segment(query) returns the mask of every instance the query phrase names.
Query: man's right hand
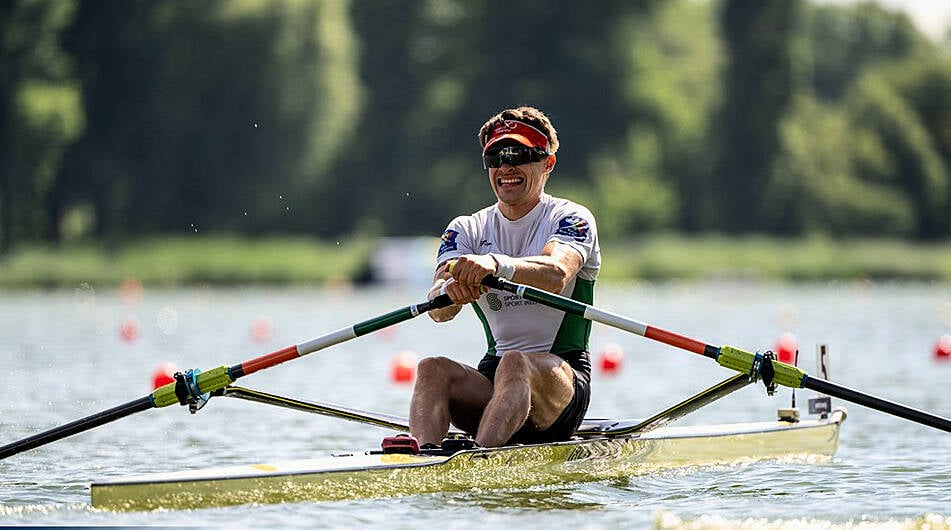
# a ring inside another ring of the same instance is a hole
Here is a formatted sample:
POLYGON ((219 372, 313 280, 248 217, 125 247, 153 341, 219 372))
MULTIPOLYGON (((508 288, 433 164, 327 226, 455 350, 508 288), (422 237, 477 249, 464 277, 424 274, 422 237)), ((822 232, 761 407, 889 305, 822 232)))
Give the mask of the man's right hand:
POLYGON ((472 297, 470 301, 474 301, 478 299, 484 291, 481 281, 487 276, 495 274, 497 267, 496 261, 489 255, 483 255, 467 254, 460 257, 448 264, 448 270, 456 282, 467 289, 467 294, 472 297))

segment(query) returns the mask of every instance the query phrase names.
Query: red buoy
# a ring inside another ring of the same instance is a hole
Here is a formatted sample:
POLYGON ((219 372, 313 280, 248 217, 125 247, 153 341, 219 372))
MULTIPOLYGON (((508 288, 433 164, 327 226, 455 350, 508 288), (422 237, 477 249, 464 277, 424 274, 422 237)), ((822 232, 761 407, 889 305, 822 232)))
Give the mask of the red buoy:
POLYGON ((602 373, 609 374, 615 374, 621 369, 623 357, 623 349, 617 344, 612 343, 607 345, 600 353, 599 358, 599 365, 602 373))
POLYGON ((157 389, 167 384, 175 382, 174 375, 179 369, 173 363, 167 362, 160 365, 155 368, 152 373, 152 385, 153 390, 157 389))
POLYGON ((790 332, 785 332, 780 337, 776 346, 776 352, 778 360, 783 363, 792 364, 795 362, 795 357, 798 347, 798 341, 795 335, 790 332))
POLYGON ((934 350, 934 355, 935 359, 945 361, 951 360, 951 335, 946 334, 941 336, 934 350))
POLYGON ((134 278, 127 278, 122 281, 118 288, 118 292, 119 298, 123 305, 129 307, 133 307, 139 304, 141 300, 143 291, 143 287, 140 281, 134 278))
POLYGON ((140 329, 140 323, 137 317, 130 315, 124 319, 120 327, 120 336, 127 342, 132 342, 138 338, 140 329))
POLYGON ((411 382, 415 379, 417 363, 418 359, 416 353, 405 350, 398 353, 391 366, 391 379, 393 382, 406 384, 411 382))
POLYGON ((264 342, 271 338, 273 331, 273 321, 269 316, 263 315, 253 320, 251 324, 251 334, 253 339, 259 342, 264 342))

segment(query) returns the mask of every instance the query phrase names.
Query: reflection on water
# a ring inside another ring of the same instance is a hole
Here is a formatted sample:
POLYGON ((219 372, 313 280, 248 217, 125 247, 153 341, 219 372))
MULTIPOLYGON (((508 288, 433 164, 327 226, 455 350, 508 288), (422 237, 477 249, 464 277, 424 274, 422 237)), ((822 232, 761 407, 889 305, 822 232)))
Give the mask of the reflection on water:
POLYGON ((580 494, 576 485, 536 487, 522 489, 481 490, 475 487, 472 491, 435 494, 433 500, 438 503, 443 501, 447 506, 464 507, 475 507, 488 511, 547 511, 551 510, 584 511, 596 510, 604 507, 602 503, 580 494))

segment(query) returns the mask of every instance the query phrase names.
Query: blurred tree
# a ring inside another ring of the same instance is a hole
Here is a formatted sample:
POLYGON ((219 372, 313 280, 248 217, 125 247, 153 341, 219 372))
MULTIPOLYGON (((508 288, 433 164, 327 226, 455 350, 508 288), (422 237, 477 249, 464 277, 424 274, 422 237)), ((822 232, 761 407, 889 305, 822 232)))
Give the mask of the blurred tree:
POLYGON ((825 100, 840 100, 867 68, 883 62, 908 59, 927 42, 904 13, 888 10, 873 2, 863 2, 854 6, 820 5, 808 4, 804 12, 802 29, 810 44, 808 52, 803 58, 806 63, 801 71, 809 76, 806 82, 818 98, 825 100))
POLYGON ((478 209, 493 200, 481 163, 476 134, 485 119, 502 109, 523 104, 537 106, 550 115, 562 141, 557 167, 550 181, 551 188, 590 190, 596 181, 589 167, 592 160, 615 147, 626 150, 629 125, 638 110, 634 104, 623 104, 626 85, 618 82, 618 71, 629 59, 630 51, 619 46, 620 27, 639 17, 649 19, 654 0, 579 3, 571 5, 570 14, 541 0, 514 3, 498 0, 474 3, 455 0, 382 1, 354 2, 354 21, 363 42, 361 74, 367 85, 372 87, 358 135, 371 145, 354 159, 342 161, 340 172, 366 183, 361 199, 372 205, 364 210, 362 225, 387 233, 438 233, 452 216, 478 209), (602 30, 594 32, 577 21, 597 21, 602 30), (521 21, 516 29, 499 23, 500 18, 521 21), (385 163, 385 176, 379 176, 379 162, 385 163))
MULTIPOLYGON (((865 179, 889 182, 895 188, 894 199, 907 198, 914 206, 914 231, 909 235, 930 239, 948 235, 951 226, 949 213, 951 188, 951 174, 927 126, 915 109, 878 71, 872 71, 865 75, 853 90, 847 103, 854 123, 854 129, 874 136, 880 147, 874 158, 885 160, 885 164, 874 165, 866 163, 859 166, 858 171, 865 179)), ((901 68, 902 77, 910 73, 908 67, 901 68)))
POLYGON ((800 55, 807 67, 798 69, 798 100, 783 122, 783 152, 765 192, 765 227, 775 233, 821 232, 842 235, 884 235, 933 238, 949 234, 949 160, 945 130, 951 129, 951 92, 948 85, 949 57, 920 35, 904 15, 889 12, 868 3, 853 7, 811 7, 805 20, 805 52, 800 55))
POLYGON ((764 204, 764 195, 773 166, 780 152, 780 124, 792 101, 794 88, 793 41, 802 8, 802 0, 725 0, 721 14, 722 33, 728 56, 728 64, 723 74, 724 94, 723 107, 716 119, 715 136, 719 141, 719 157, 714 175, 717 184, 715 216, 709 220, 712 226, 733 233, 761 231, 764 213, 768 206, 764 204))
POLYGON ((333 0, 210 0, 205 2, 157 1, 82 2, 69 43, 79 62, 90 129, 70 155, 70 197, 74 203, 92 202, 98 217, 96 226, 100 236, 124 236, 147 233, 178 233, 203 230, 258 233, 304 229, 312 217, 305 196, 326 184, 328 168, 349 140, 360 100, 346 4, 333 0))
POLYGON ((887 67, 885 73, 896 93, 900 94, 915 115, 922 128, 923 141, 921 147, 926 157, 933 159, 921 165, 935 172, 932 176, 915 179, 920 184, 912 194, 923 199, 927 212, 922 220, 921 235, 931 238, 951 236, 951 53, 942 53, 938 50, 929 60, 916 62, 901 69, 894 64, 887 67))
POLYGON ((493 201, 480 160, 475 133, 488 116, 510 105, 533 104, 551 115, 563 141, 548 191, 577 199, 597 211, 607 240, 658 230, 896 235, 933 238, 951 235, 951 68, 947 51, 923 38, 905 17, 865 2, 856 6, 819 6, 800 0, 724 0, 720 2, 621 0, 555 5, 543 0, 466 2, 462 0, 109 0, 84 2, 21 0, 0 3, 0 99, 2 175, 0 188, 0 243, 54 236, 58 228, 77 235, 92 226, 100 238, 203 231, 260 234, 304 232, 330 238, 355 232, 399 235, 438 234, 452 216, 473 211, 493 201), (64 54, 56 38, 66 25, 64 54))
POLYGON ((82 132, 83 122, 78 90, 73 75, 71 62, 60 46, 60 34, 73 18, 75 7, 74 2, 66 0, 8 0, 0 3, 0 173, 0 254, 8 251, 17 239, 32 240, 49 236, 56 220, 48 215, 49 208, 58 201, 54 189, 64 149, 82 132))
POLYGON ((615 18, 612 26, 614 37, 611 47, 621 51, 615 69, 621 99, 614 104, 626 109, 626 132, 605 142, 588 155, 590 171, 596 184, 594 205, 603 221, 602 233, 608 236, 625 237, 659 229, 676 228, 688 230, 701 229, 705 209, 709 208, 714 187, 710 179, 709 162, 713 157, 709 141, 710 116, 720 99, 720 86, 712 82, 722 65, 722 52, 718 39, 714 4, 689 2, 663 2, 649 13, 629 12, 615 18))
POLYGON ((856 130, 847 111, 837 106, 821 103, 808 96, 803 95, 796 98, 794 109, 783 122, 782 132, 783 152, 778 158, 768 185, 764 192, 764 201, 768 206, 763 218, 764 226, 781 233, 816 233, 840 236, 851 235, 904 237, 912 234, 915 222, 914 205, 908 198, 896 193, 895 183, 883 178, 870 178, 865 172, 874 169, 877 175, 894 174, 877 135, 856 130))

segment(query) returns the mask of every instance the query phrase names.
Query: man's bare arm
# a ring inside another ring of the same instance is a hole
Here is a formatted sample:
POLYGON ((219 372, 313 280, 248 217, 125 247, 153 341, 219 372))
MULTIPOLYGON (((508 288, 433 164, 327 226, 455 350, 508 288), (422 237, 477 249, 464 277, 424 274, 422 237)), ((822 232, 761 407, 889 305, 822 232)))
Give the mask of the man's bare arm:
POLYGON ((498 254, 476 255, 464 255, 455 260, 451 276, 460 287, 469 287, 465 302, 473 301, 479 297, 481 280, 487 275, 502 275, 515 282, 529 285, 555 293, 561 293, 583 266, 583 257, 578 251, 569 245, 553 241, 545 246, 541 255, 518 258, 498 254))

